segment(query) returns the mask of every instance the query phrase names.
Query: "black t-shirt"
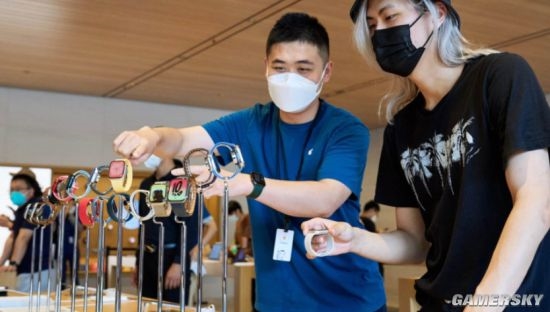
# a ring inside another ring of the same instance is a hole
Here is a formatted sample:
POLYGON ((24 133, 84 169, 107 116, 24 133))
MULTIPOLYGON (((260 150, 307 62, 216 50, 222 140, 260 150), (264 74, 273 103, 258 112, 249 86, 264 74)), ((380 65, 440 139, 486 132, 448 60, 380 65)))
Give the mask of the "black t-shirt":
MULTIPOLYGON (((176 250, 176 262, 180 264, 181 228, 181 224, 175 222, 174 217, 174 212, 172 212, 170 216, 165 218, 158 218, 157 221, 161 221, 163 224, 165 233, 164 237, 165 241, 163 245, 168 246, 173 245, 176 250)), ((187 232, 187 254, 197 244, 198 238, 198 220, 197 201, 192 217, 181 218, 185 221, 187 232)), ((159 241, 159 225, 154 223, 152 219, 144 222, 145 234, 145 244, 151 244, 158 247, 159 241)), ((170 181, 176 177, 169 173, 157 180, 156 179, 154 174, 142 181, 140 185, 140 189, 145 190, 149 190, 155 181, 170 181)), ((150 208, 147 208, 144 196, 141 196, 139 205, 140 209, 140 215, 145 216, 150 208)))
MULTIPOLYGON (((35 239, 35 251, 34 272, 38 272, 39 268, 40 252, 40 236, 42 231, 41 228, 28 222, 24 219, 24 215, 27 205, 39 201, 40 198, 33 198, 23 205, 19 207, 15 212, 15 218, 12 231, 13 230, 14 235, 13 248, 15 248, 15 244, 18 235, 21 229, 33 230, 37 228, 35 239)), ((31 237, 24 255, 17 269, 17 274, 26 273, 31 273, 32 247, 32 237, 31 237)), ((43 231, 42 260, 41 270, 46 270, 48 265, 49 253, 49 238, 51 230, 51 226, 46 226, 43 231)))
MULTIPOLYGON (((456 294, 472 294, 485 273, 498 240, 513 204, 505 177, 506 162, 514 152, 548 148, 550 144, 550 109, 536 77, 526 62, 518 55, 500 53, 476 58, 468 62, 456 84, 432 111, 424 110, 424 100, 421 94, 395 116, 394 123, 386 128, 378 176, 375 201, 398 207, 419 207, 426 225, 425 238, 431 243, 426 262, 428 272, 416 282, 417 301, 429 311, 442 311, 453 310, 444 302, 456 294)), ((516 294, 550 294, 550 238, 548 233, 541 243, 528 273, 516 294)), ((542 311, 550 311, 550 298, 544 298, 542 311)))

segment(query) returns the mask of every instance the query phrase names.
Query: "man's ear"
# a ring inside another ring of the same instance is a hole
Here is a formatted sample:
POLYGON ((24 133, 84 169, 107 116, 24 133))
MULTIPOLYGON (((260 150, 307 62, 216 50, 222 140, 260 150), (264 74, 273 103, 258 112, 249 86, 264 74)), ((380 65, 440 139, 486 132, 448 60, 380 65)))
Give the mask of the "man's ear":
POLYGON ((267 55, 264 59, 264 75, 267 76, 268 68, 268 60, 267 55))
POLYGON ((329 60, 327 63, 325 73, 323 80, 323 83, 325 83, 329 82, 333 71, 333 66, 334 66, 333 62, 329 60))

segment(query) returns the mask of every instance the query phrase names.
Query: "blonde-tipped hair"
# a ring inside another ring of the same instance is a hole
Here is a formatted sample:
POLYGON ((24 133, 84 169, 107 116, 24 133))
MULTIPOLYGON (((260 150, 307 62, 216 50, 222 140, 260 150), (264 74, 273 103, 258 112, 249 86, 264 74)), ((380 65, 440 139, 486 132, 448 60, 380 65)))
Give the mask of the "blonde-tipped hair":
MULTIPOLYGON (((476 48, 467 40, 462 35, 459 28, 458 22, 449 16, 443 22, 440 27, 434 30, 434 37, 437 38, 437 45, 438 56, 442 63, 452 67, 461 65, 471 59, 479 56, 499 52, 491 49, 481 48, 476 48)), ((381 98, 379 109, 379 114, 385 107, 385 116, 388 122, 392 123, 394 115, 413 100, 417 95, 419 91, 416 85, 409 78, 392 75, 393 79, 389 91, 381 98)), ((372 46, 370 33, 366 17, 367 0, 365 0, 362 7, 360 8, 354 30, 354 38, 355 44, 359 52, 366 60, 368 64, 382 70, 376 61, 376 57, 372 46)), ((436 25, 440 16, 433 0, 409 0, 418 12, 428 11, 431 15, 433 24, 436 25)))

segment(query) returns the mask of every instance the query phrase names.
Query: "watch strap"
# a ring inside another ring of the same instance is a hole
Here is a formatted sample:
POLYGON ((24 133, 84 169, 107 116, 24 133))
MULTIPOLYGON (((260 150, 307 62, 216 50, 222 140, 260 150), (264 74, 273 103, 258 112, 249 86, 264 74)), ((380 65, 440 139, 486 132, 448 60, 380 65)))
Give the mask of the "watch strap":
POLYGON ((110 178, 112 189, 113 189, 115 193, 124 193, 129 191, 132 185, 133 177, 133 168, 131 162, 127 159, 118 159, 115 161, 122 161, 125 163, 125 167, 124 176, 119 178, 110 178))
POLYGON ((252 192, 247 196, 254 199, 258 198, 261 194, 265 186, 265 182, 264 178, 261 174, 256 172, 252 172, 250 175, 253 186, 252 192))

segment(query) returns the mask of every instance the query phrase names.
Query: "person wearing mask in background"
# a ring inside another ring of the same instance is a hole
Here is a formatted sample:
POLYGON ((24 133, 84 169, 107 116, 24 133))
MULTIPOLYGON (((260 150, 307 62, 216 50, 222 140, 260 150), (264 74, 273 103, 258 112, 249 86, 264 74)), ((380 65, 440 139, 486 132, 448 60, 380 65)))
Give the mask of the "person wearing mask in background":
POLYGON ((238 248, 237 253, 232 255, 234 262, 240 262, 245 261, 245 256, 252 256, 251 237, 252 239, 249 214, 245 214, 242 210, 241 205, 236 200, 231 200, 228 205, 228 219, 229 223, 228 230, 228 237, 234 241, 229 245, 236 245, 238 248), (233 226, 230 225, 234 222, 233 226))
POLYGON ((228 229, 227 234, 228 232, 229 245, 237 245, 241 243, 236 238, 236 227, 239 221, 243 217, 244 213, 243 214, 242 208, 239 202, 234 200, 230 200, 228 204, 228 229))
POLYGON ((233 259, 234 262, 242 262, 247 261, 247 257, 253 257, 252 242, 252 231, 249 214, 243 214, 239 220, 236 226, 235 239, 239 247, 237 253, 233 259))
MULTIPOLYGON (((385 311, 385 294, 382 280, 375 262, 350 254, 310 262, 305 256, 304 237, 299 228, 304 218, 323 216, 360 226, 359 213, 360 207, 359 200, 369 141, 369 131, 359 119, 319 98, 322 86, 329 81, 334 66, 329 57, 329 39, 326 30, 317 19, 304 13, 287 13, 279 19, 271 30, 267 39, 264 72, 272 102, 257 105, 228 115, 204 125, 179 129, 146 127, 133 131, 123 131, 113 142, 114 151, 128 158, 136 164, 144 161, 152 154, 181 157, 194 148, 211 149, 217 141, 238 144, 246 163, 244 170, 228 182, 229 196, 246 196, 254 238, 253 243, 256 277, 256 309, 263 312, 278 311, 385 311)), ((203 192, 207 197, 224 195, 224 182, 219 179, 203 192)), ((204 179, 208 172, 196 167, 194 173, 204 179)))
POLYGON ((368 201, 370 202, 365 203, 363 210, 360 216, 362 222, 365 227, 366 230, 372 232, 377 232, 376 226, 376 222, 380 211, 380 207, 377 203, 372 200, 368 201))
MULTIPOLYGON (((164 257, 164 281, 163 300, 176 303, 180 302, 180 275, 181 267, 180 242, 181 224, 175 222, 173 212, 169 217, 156 219, 163 223, 165 232, 164 257)), ((152 221, 148 220, 144 222, 145 234, 145 245, 143 276, 148 280, 157 280, 158 264, 158 235, 160 226, 152 221)), ((183 167, 182 161, 175 159, 168 158, 150 166, 157 168, 153 174, 141 182, 140 189, 149 190, 155 181, 170 181, 176 177, 170 173, 172 169, 183 167)), ((192 260, 196 260, 198 252, 198 228, 199 224, 197 211, 198 207, 195 207, 193 215, 184 219, 186 223, 187 231, 186 272, 190 272, 190 265, 192 260)), ((217 231, 217 226, 207 209, 203 207, 203 219, 202 224, 204 228, 203 245, 212 239, 217 231)), ((144 282, 142 291, 143 297, 157 298, 157 283, 144 282)), ((144 216, 150 209, 146 206, 145 198, 141 196, 139 206, 139 213, 144 216)), ((190 280, 191 274, 186 274, 186 293, 189 294, 190 280)), ((134 281, 137 286, 137 273, 141 264, 136 261, 136 265, 134 281)), ((186 304, 189 298, 185 298, 186 304)))
POLYGON ((316 219, 303 223, 303 230, 325 226, 336 240, 332 255, 350 252, 386 263, 406 263, 426 261, 427 271, 415 284, 416 297, 423 311, 501 311, 507 308, 514 311, 550 311, 550 169, 548 151, 550 144, 550 109, 534 73, 524 59, 517 55, 475 48, 461 36, 459 16, 449 1, 427 0, 356 0, 351 13, 355 26, 355 39, 359 49, 369 62, 377 62, 383 70, 394 75, 395 82, 393 90, 383 98, 389 123, 385 130, 377 182, 375 201, 396 207, 397 230, 380 234, 367 232, 351 225, 330 220, 316 219), (464 298, 477 298, 475 302, 483 302, 494 295, 501 304, 482 307, 468 304, 464 298), (533 305, 514 308, 518 299, 533 305))
POLYGON ((15 214, 15 218, 10 235, 6 241, 3 252, 0 258, 0 264, 4 265, 7 260, 9 264, 5 266, 0 266, 0 271, 7 272, 15 271, 17 275, 16 286, 16 290, 24 292, 29 292, 31 287, 31 266, 35 266, 33 270, 35 272, 33 289, 38 289, 38 274, 40 274, 41 283, 40 290, 46 290, 48 278, 49 238, 51 230, 51 226, 45 227, 42 248, 40 246, 38 236, 36 240, 35 253, 35 261, 31 264, 32 254, 32 246, 33 230, 38 227, 24 220, 24 215, 27 204, 38 202, 41 198, 42 192, 33 172, 25 168, 13 175, 10 185, 10 196, 11 200, 17 207, 15 214), (42 250, 42 263, 39 263, 39 254, 41 248, 42 250))
MULTIPOLYGON (((371 200, 364 204, 363 210, 360 216, 362 222, 364 226, 367 231, 377 233, 378 231, 376 227, 376 223, 378 219, 380 208, 379 204, 372 200, 371 200)), ((379 263, 379 267, 381 275, 384 276, 384 268, 382 263, 379 263)))

